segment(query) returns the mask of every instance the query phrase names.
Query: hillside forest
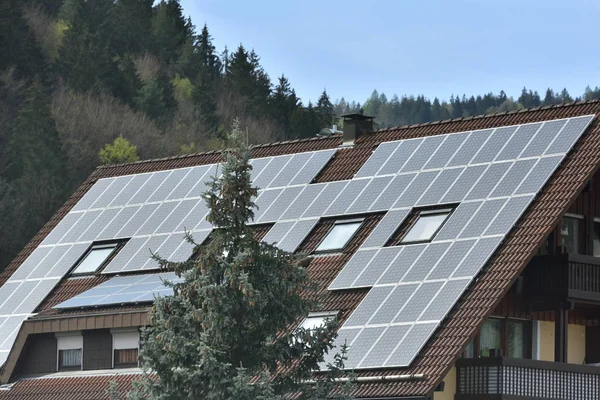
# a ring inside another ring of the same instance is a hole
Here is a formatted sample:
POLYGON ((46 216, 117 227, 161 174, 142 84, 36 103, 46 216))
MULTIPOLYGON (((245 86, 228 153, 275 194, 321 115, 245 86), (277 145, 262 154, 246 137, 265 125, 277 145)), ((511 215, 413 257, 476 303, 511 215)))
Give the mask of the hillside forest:
POLYGON ((218 149, 225 146, 226 131, 236 116, 247 131, 251 144, 310 137, 338 122, 340 114, 359 111, 374 116, 378 128, 520 109, 600 97, 600 88, 587 88, 581 97, 572 97, 568 92, 549 89, 542 95, 525 88, 516 100, 503 92, 471 96, 450 95, 449 100, 429 99, 421 95, 387 96, 376 91, 362 103, 341 98, 332 100, 324 89, 316 103, 302 102, 285 76, 271 77, 261 65, 258 52, 241 44, 236 47, 216 49, 208 26, 195 26, 191 19, 186 17, 178 0, 3 0, 0 4, 0 272, 97 166, 218 149))

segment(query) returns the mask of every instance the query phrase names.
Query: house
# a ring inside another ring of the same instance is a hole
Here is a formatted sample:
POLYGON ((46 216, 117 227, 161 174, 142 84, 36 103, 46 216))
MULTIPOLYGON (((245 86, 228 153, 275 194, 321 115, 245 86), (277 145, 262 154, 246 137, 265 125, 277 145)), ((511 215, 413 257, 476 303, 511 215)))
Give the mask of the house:
MULTIPOLYGON (((323 310, 308 315, 303 326, 315 326, 333 314, 340 319, 339 339, 350 344, 348 365, 357 375, 356 398, 387 399, 599 399, 600 391, 600 311, 600 124, 600 102, 593 101, 373 131, 370 117, 347 115, 343 134, 253 147, 253 182, 261 189, 254 226, 259 237, 286 250, 312 254, 307 269, 325 293, 323 310)), ((147 325, 147 313, 154 294, 168 295, 159 278, 168 272, 159 271, 148 250, 175 261, 188 259, 193 251, 183 240, 183 230, 191 230, 197 243, 207 238, 212 227, 203 218, 207 210, 200 197, 206 177, 217 172, 218 152, 98 168, 25 248, 0 277, 0 399, 106 399, 109 382, 115 381, 124 392, 138 376, 139 327, 147 325)))

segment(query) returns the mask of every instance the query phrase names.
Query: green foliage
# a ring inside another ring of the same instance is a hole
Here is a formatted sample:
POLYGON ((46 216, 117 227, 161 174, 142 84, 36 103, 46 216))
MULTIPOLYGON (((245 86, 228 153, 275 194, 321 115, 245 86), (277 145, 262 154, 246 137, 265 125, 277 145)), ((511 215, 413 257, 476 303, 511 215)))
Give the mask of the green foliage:
POLYGON ((172 269, 185 281, 173 285, 174 296, 156 299, 150 315, 151 325, 144 330, 141 356, 145 368, 154 372, 159 379, 148 379, 143 389, 149 398, 205 399, 210 400, 233 399, 282 399, 287 395, 298 393, 300 399, 313 399, 315 394, 334 389, 333 377, 341 373, 343 358, 315 385, 306 382, 318 368, 335 335, 335 321, 314 330, 289 331, 289 327, 296 324, 317 306, 316 302, 302 295, 314 288, 302 263, 302 258, 256 240, 248 223, 253 220, 257 189, 250 185, 250 152, 245 134, 236 121, 229 137, 233 149, 224 151, 221 178, 215 178, 204 196, 209 207, 208 221, 221 228, 213 231, 209 244, 197 247, 198 258, 182 263, 171 263, 158 257, 162 267, 172 269))
POLYGON ((187 100, 191 100, 194 87, 191 82, 188 78, 183 78, 178 75, 176 75, 171 82, 174 89, 175 97, 179 99, 187 100))
POLYGON ((117 164, 139 161, 139 157, 137 154, 137 148, 126 139, 119 135, 112 144, 107 144, 104 148, 99 151, 100 162, 104 165, 117 164))

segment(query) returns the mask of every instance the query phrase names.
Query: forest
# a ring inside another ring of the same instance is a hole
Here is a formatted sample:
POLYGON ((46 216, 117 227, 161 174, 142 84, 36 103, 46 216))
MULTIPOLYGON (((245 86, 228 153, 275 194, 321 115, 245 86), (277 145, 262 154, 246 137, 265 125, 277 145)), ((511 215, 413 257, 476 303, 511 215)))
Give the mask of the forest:
POLYGON ((285 75, 274 78, 262 67, 257 52, 242 45, 217 50, 207 26, 195 26, 177 0, 3 0, 0 6, 0 272, 97 166, 218 149, 225 146, 226 131, 237 116, 247 133, 251 144, 311 137, 339 122, 339 115, 350 112, 361 112, 375 117, 377 127, 403 125, 589 99, 600 98, 600 88, 587 88, 581 96, 573 97, 566 91, 547 90, 543 96, 525 88, 517 99, 502 92, 471 96, 450 95, 448 100, 429 99, 421 95, 394 95, 390 98, 376 90, 362 103, 342 98, 332 100, 324 89, 316 103, 302 102, 285 75))

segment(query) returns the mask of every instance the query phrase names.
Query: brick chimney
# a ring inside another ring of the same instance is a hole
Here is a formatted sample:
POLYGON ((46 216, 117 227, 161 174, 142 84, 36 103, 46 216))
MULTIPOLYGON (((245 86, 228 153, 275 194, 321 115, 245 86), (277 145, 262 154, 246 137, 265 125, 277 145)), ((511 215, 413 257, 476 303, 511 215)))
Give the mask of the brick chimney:
POLYGON ((374 117, 356 113, 346 114, 341 116, 343 119, 343 141, 344 145, 352 145, 359 136, 365 133, 373 131, 373 121, 374 117))

